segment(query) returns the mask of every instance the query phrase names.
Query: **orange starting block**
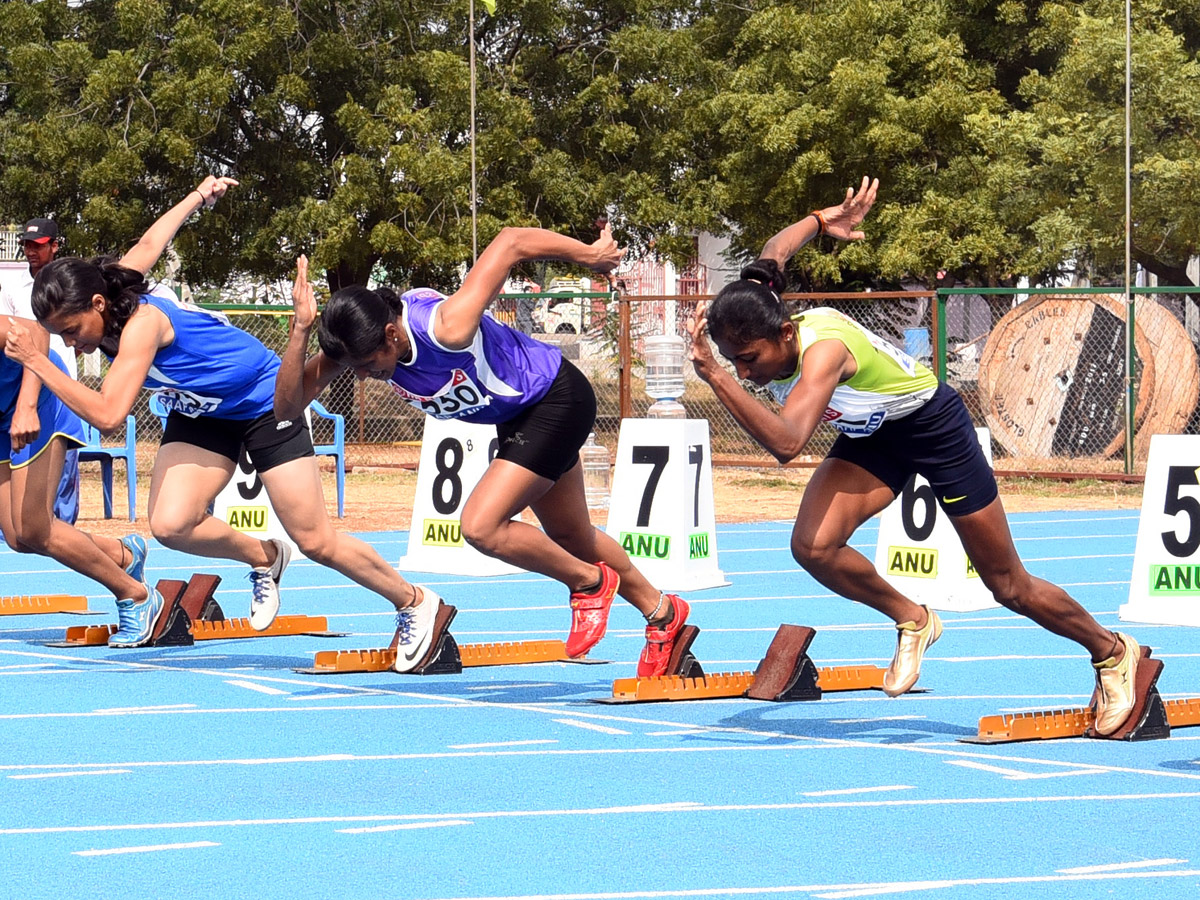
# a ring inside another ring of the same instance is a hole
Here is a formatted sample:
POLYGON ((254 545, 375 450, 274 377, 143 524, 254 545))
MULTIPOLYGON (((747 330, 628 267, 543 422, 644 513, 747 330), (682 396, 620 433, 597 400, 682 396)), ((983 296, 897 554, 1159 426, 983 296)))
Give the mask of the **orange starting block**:
POLYGON ((0 597, 0 616, 47 614, 52 613, 89 614, 86 596, 60 595, 31 595, 29 596, 18 596, 0 597))
MULTIPOLYGON (((596 664, 604 661, 568 657, 563 640, 549 640, 493 643, 459 644, 447 629, 457 610, 443 602, 438 615, 443 615, 442 610, 449 610, 448 618, 439 636, 435 636, 435 648, 422 664, 413 670, 412 674, 458 674, 465 668, 555 662, 596 664)), ((294 670, 303 674, 332 674, 389 671, 395 665, 395 646, 377 649, 320 651, 315 654, 313 667, 294 670)))
POLYGON ((865 665, 818 668, 806 652, 816 633, 811 627, 783 624, 754 672, 739 672, 706 674, 689 650, 700 630, 690 624, 682 629, 668 666, 668 674, 660 677, 618 679, 613 683, 613 695, 593 702, 613 704, 745 697, 779 702, 819 700, 824 692, 881 689, 885 670, 877 666, 865 665))
MULTIPOLYGON (((227 620, 213 594, 221 580, 217 575, 196 574, 186 583, 175 580, 160 580, 156 586, 166 604, 149 646, 188 646, 197 641, 291 635, 341 636, 329 631, 326 617, 300 616, 278 616, 268 629, 261 631, 253 629, 246 618, 227 620)), ((107 646, 109 638, 119 630, 116 624, 68 627, 64 641, 47 645, 57 647, 107 646)))
POLYGON ((1099 735, 1094 730, 1094 713, 1090 707, 1016 713, 981 717, 975 738, 962 738, 960 742, 986 744, 1081 737, 1133 741, 1169 738, 1171 728, 1200 725, 1200 698, 1188 698, 1164 702, 1155 686, 1163 667, 1162 661, 1150 658, 1153 649, 1143 646, 1135 678, 1135 705, 1130 717, 1123 726, 1111 735, 1099 735))

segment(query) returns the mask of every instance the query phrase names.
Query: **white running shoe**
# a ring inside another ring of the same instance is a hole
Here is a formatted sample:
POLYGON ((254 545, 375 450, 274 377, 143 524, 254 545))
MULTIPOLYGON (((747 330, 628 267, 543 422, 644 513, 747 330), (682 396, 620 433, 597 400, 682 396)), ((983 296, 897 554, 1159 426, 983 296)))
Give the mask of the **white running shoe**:
POLYGON ((263 631, 269 628, 277 616, 280 606, 279 586, 283 573, 290 561, 291 547, 287 542, 273 538, 269 542, 276 548, 277 554, 275 560, 270 567, 254 567, 248 575, 252 585, 252 594, 249 620, 252 628, 258 631, 263 631))
POLYGON ((431 645, 439 606, 442 599, 430 589, 414 585, 423 598, 418 605, 398 610, 396 616, 396 633, 391 644, 397 653, 393 669, 400 674, 412 671, 428 652, 431 645))

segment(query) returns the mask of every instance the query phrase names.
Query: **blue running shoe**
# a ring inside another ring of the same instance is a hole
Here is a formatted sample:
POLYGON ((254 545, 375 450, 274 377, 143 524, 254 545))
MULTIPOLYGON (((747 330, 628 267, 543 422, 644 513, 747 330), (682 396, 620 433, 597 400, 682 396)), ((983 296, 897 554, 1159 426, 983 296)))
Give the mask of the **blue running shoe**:
POLYGON ((145 584, 144 570, 148 553, 147 544, 143 537, 137 534, 129 534, 121 538, 121 544, 131 553, 132 561, 123 569, 134 579, 145 584))
POLYGON ((161 594, 156 590, 151 590, 146 601, 137 602, 131 599, 120 599, 116 601, 118 612, 118 632, 110 637, 108 643, 109 647, 128 648, 143 646, 151 640, 156 625, 165 607, 165 602, 161 594))

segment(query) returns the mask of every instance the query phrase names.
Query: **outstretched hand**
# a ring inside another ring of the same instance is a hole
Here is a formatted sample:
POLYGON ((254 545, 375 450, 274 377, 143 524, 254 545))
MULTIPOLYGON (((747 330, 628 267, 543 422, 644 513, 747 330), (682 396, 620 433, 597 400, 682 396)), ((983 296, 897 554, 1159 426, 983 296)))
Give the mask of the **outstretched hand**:
POLYGON ((199 184, 195 190, 203 199, 205 208, 212 208, 231 186, 236 186, 240 183, 232 178, 224 176, 218 177, 210 175, 199 184))
POLYGON ((302 254, 297 260, 297 274, 293 285, 292 294, 295 326, 304 331, 310 330, 317 318, 317 307, 313 285, 308 279, 308 258, 302 254))
POLYGON ((601 230, 599 238, 591 246, 596 258, 588 266, 600 274, 607 274, 613 271, 620 262, 626 249, 618 245, 612 234, 611 225, 606 222, 601 230))
POLYGON ((856 230, 871 208, 875 200, 879 183, 878 178, 871 180, 865 175, 857 192, 852 188, 847 189, 846 196, 841 204, 822 209, 820 213, 824 223, 824 230, 826 234, 839 240, 848 241, 862 240, 865 236, 864 232, 856 230))

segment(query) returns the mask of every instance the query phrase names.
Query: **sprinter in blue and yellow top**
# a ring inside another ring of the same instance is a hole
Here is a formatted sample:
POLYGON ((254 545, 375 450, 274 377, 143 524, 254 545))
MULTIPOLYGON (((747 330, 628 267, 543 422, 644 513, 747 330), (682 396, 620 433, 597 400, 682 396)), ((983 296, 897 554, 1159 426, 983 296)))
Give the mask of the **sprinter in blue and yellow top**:
POLYGON ((748 433, 782 463, 800 455, 822 420, 841 432, 805 490, 790 540, 794 559, 827 588, 881 612, 898 624, 896 653, 884 677, 884 691, 895 697, 916 684, 924 651, 942 634, 938 614, 902 595, 879 575, 871 561, 847 544, 857 527, 889 505, 915 472, 928 479, 982 579, 999 603, 1089 650, 1096 670, 1096 731, 1110 735, 1126 721, 1134 705, 1134 678, 1140 650, 1136 640, 1104 628, 1063 590, 1028 573, 1017 555, 993 476, 961 397, 923 366, 844 315, 823 307, 789 317, 779 295, 787 288, 783 268, 800 248, 822 233, 841 240, 863 239, 858 227, 875 200, 878 183, 864 178, 859 190, 849 190, 843 203, 817 211, 777 233, 764 247, 761 257, 689 320, 694 369, 748 433), (741 387, 739 378, 766 388, 783 404, 776 414, 741 387), (713 356, 708 336, 737 372, 734 378, 713 356))
MULTIPOLYGON (((112 362, 98 392, 61 374, 17 325, 10 331, 8 353, 32 371, 77 414, 104 432, 123 422, 143 386, 156 390, 169 413, 153 470, 148 511, 152 534, 167 546, 202 556, 239 560, 251 566, 250 624, 260 631, 270 626, 279 608, 279 583, 290 556, 290 546, 282 540, 261 540, 236 530, 207 511, 232 476, 244 445, 286 533, 310 559, 334 569, 390 601, 397 611, 396 668, 404 672, 416 666, 430 647, 440 598, 407 582, 369 544, 334 530, 326 512, 318 469, 303 409, 291 420, 277 420, 273 412, 275 379, 280 359, 249 333, 202 309, 152 295, 144 277, 186 219, 204 205, 211 207, 236 181, 211 176, 156 222, 139 243, 121 259, 58 259, 44 267, 35 278, 32 302, 40 323, 83 353, 99 348, 112 362)), ((141 616, 152 623, 161 613, 161 598, 152 597, 141 616)))

